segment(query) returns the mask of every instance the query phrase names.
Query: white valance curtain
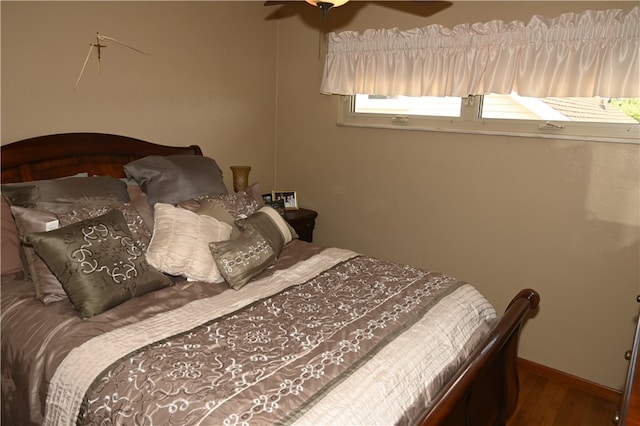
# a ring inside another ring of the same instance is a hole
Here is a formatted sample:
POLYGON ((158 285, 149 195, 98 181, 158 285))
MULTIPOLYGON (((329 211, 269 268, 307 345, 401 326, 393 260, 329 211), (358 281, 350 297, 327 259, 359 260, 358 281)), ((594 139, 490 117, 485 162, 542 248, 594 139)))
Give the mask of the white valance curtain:
POLYGON ((639 7, 629 11, 613 10, 568 13, 552 19, 535 15, 528 24, 517 21, 506 23, 502 21, 458 25, 451 29, 436 25, 404 31, 393 29, 366 30, 362 34, 351 31, 329 34, 326 61, 321 89, 321 93, 352 95, 357 93, 382 95, 431 96, 462 96, 495 93, 507 94, 514 91, 523 96, 542 97, 598 96, 609 97, 640 97, 640 26, 639 7))

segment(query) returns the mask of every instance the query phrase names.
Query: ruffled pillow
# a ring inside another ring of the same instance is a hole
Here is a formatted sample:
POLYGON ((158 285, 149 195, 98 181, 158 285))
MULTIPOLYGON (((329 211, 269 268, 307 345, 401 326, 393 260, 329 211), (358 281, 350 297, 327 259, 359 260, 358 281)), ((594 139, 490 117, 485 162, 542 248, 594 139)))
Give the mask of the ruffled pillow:
POLYGON ((206 215, 201 215, 185 209, 162 203, 156 203, 155 206, 153 235, 146 254, 148 262, 159 270, 168 274, 183 276, 192 280, 208 282, 222 282, 223 278, 209 250, 209 242, 228 240, 231 234, 231 226, 206 215))

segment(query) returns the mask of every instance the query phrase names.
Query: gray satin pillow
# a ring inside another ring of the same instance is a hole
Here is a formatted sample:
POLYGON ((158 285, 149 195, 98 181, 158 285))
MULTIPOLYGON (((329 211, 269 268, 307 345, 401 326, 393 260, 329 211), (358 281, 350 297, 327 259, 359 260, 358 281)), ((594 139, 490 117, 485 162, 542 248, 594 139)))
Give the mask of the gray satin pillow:
POLYGON ((10 205, 32 208, 36 208, 57 213, 63 213, 78 207, 110 206, 115 207, 130 200, 126 184, 118 179, 107 176, 95 176, 93 177, 71 177, 49 180, 2 185, 2 192, 10 205))
POLYGON ((205 195, 227 194, 228 192, 222 178, 222 172, 215 161, 208 157, 196 155, 185 155, 159 156, 153 155, 136 160, 125 165, 124 169, 127 177, 135 179, 143 190, 148 196, 151 204, 159 203, 173 204, 205 195))
POLYGON ((58 279, 81 318, 88 318, 103 312, 132 298, 171 285, 172 281, 147 263, 143 251, 135 244, 122 212, 118 210, 112 210, 104 215, 69 225, 53 231, 30 234, 24 237, 25 243, 32 245, 37 253, 45 262, 58 279))

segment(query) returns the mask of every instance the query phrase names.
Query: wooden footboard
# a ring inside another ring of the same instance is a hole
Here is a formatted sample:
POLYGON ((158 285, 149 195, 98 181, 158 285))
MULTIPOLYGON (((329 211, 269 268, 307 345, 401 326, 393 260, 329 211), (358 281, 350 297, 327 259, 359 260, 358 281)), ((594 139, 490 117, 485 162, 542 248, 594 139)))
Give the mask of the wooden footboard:
POLYGON ((509 305, 501 319, 482 342, 434 399, 434 403, 424 415, 420 424, 432 426, 437 425, 504 425, 514 411, 517 403, 519 386, 517 370, 517 352, 520 330, 529 312, 538 306, 540 298, 535 290, 527 289, 519 292, 509 305))

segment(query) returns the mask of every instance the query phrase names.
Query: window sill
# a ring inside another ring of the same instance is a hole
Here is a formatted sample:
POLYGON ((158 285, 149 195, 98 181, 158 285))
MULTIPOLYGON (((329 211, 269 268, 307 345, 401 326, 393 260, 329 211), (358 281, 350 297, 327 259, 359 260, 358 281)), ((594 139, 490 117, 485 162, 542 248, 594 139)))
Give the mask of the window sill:
POLYGON ((336 124, 343 127, 352 127, 433 132, 443 132, 469 134, 475 134, 546 139, 632 144, 640 144, 640 126, 626 126, 626 130, 621 131, 618 135, 607 134, 592 123, 582 129, 576 129, 568 124, 563 123, 564 128, 546 130, 537 128, 541 123, 537 122, 517 123, 510 122, 506 123, 502 120, 475 120, 471 121, 451 120, 431 120, 431 124, 426 124, 424 119, 419 119, 412 123, 412 120, 396 120, 392 122, 389 117, 368 117, 364 119, 360 117, 351 117, 346 119, 341 117, 336 124))

